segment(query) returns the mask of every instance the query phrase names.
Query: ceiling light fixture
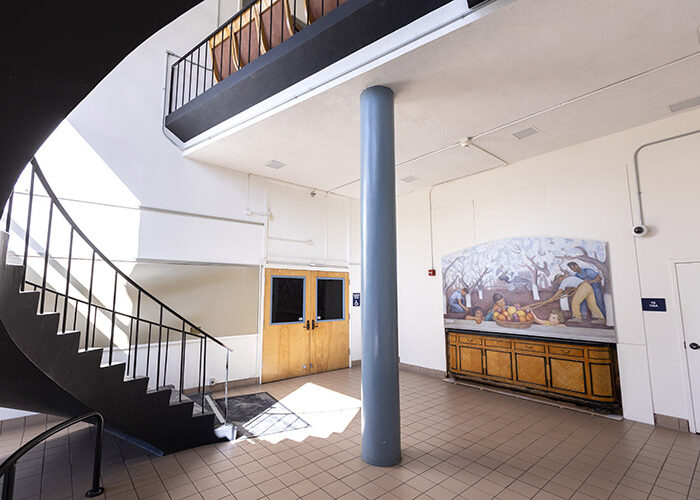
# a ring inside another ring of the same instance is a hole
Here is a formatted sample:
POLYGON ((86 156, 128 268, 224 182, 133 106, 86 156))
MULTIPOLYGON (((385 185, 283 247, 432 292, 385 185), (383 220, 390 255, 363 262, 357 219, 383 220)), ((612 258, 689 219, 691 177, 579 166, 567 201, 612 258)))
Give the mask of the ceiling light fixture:
POLYGON ((276 169, 280 169, 286 166, 286 164, 276 160, 269 160, 265 165, 270 168, 276 169))
POLYGON ((700 104, 700 96, 698 96, 693 98, 682 101, 669 105, 669 110, 673 113, 688 109, 692 107, 699 106, 700 104))
POLYGON ((528 128, 523 129, 512 134, 515 137, 519 140, 521 140, 525 138, 536 134, 539 132, 536 128, 532 127, 528 127, 528 128))
POLYGON ((411 175, 403 178, 401 178, 401 181, 408 183, 414 182, 414 181, 418 180, 418 177, 411 175))

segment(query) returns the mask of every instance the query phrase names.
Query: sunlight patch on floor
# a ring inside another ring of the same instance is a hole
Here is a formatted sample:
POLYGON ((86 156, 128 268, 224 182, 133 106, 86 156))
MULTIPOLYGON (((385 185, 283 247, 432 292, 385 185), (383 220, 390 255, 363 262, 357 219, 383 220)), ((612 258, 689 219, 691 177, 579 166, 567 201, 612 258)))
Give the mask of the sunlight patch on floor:
POLYGON ((267 435, 259 438, 271 443, 277 443, 285 439, 289 439, 300 442, 310 436, 323 438, 327 438, 333 433, 343 433, 361 409, 361 401, 357 399, 312 383, 306 383, 279 401, 280 405, 292 412, 307 423, 308 427, 267 435))

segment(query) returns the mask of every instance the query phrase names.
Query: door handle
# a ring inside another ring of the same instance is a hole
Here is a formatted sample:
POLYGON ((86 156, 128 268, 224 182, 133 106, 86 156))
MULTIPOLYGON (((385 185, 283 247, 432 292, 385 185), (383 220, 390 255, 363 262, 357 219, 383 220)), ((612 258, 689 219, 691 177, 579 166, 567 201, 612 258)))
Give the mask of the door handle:
POLYGON ((318 326, 315 322, 315 320, 311 320, 311 328, 312 330, 318 327, 319 325, 318 326))
POLYGON ((309 320, 307 320, 306 323, 306 325, 302 327, 308 330, 310 330, 311 329, 309 320))
POLYGON ((689 344, 689 347, 694 350, 696 350, 700 349, 700 345, 694 342, 693 342, 689 344))

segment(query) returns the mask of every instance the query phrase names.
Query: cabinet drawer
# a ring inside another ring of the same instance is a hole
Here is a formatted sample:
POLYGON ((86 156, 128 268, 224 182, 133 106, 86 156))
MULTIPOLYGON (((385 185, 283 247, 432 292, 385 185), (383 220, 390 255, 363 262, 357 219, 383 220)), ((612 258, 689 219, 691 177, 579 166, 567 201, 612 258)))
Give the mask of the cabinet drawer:
POLYGON ((507 340, 503 340, 487 338, 484 341, 485 345, 490 347, 511 348, 511 341, 507 340))
POLYGON ((459 338, 459 343, 462 344, 478 345, 482 345, 482 338, 478 337, 474 337, 462 335, 460 335, 459 338))
POLYGON ((545 344, 539 344, 519 342, 515 342, 515 348, 516 350, 532 352, 543 353, 545 352, 545 344))
POLYGON ((572 347, 564 347, 551 345, 547 347, 550 354, 566 356, 573 357, 583 358, 583 354, 584 352, 582 348, 572 347))
POLYGON ((602 360, 610 360, 611 358, 610 354, 610 350, 597 350, 589 349, 588 351, 588 355, 589 359, 602 360))

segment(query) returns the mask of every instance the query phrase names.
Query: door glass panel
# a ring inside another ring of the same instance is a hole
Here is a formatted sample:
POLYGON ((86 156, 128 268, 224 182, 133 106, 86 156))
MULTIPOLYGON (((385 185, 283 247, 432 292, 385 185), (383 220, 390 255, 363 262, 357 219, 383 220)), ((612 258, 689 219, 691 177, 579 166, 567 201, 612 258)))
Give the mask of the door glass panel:
POLYGON ((288 323, 299 323, 304 321, 305 314, 304 309, 305 279, 302 277, 277 277, 273 276, 271 290, 272 294, 271 301, 271 324, 288 323))
POLYGON ((317 302, 316 307, 317 321, 344 320, 344 295, 345 283, 343 278, 317 278, 317 294, 316 292, 317 302))

